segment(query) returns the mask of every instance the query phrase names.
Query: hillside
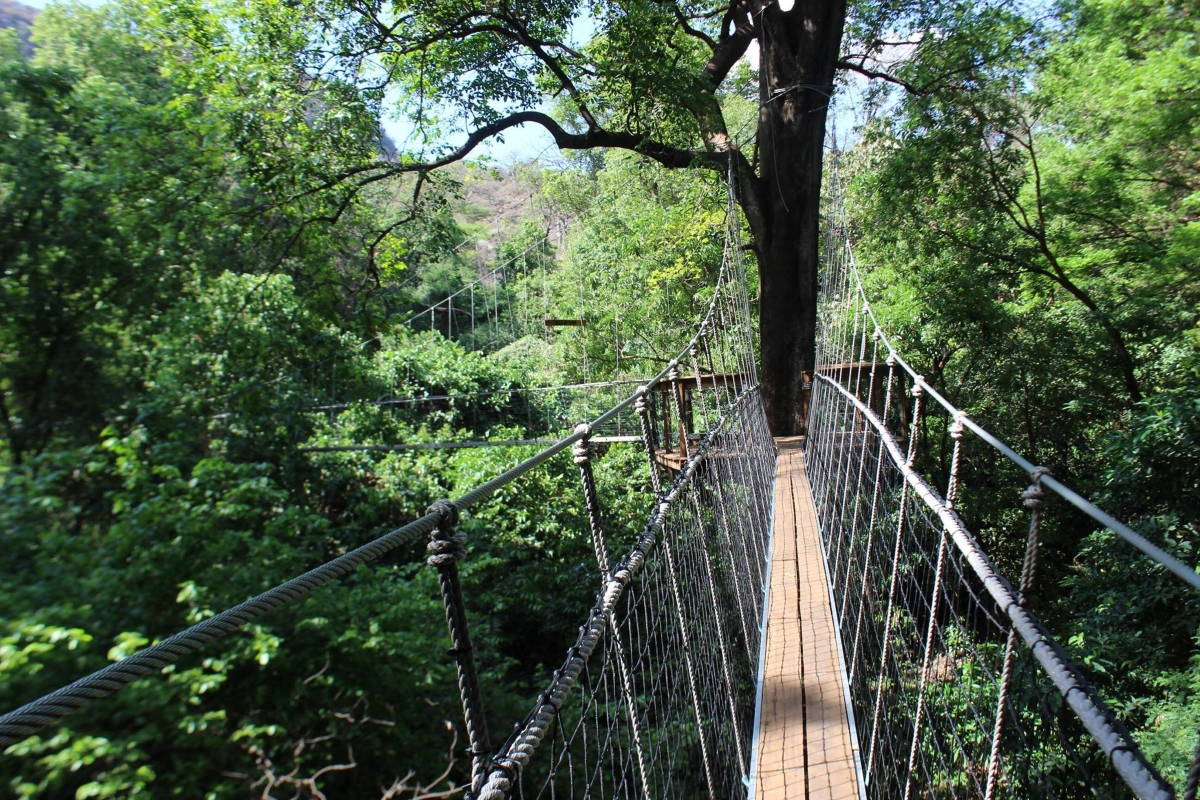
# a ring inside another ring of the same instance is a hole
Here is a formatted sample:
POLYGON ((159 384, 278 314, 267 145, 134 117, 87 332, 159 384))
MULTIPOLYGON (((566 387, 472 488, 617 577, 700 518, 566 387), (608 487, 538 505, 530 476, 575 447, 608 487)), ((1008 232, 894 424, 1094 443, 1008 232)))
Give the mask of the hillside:
POLYGON ((34 50, 29 38, 32 24, 39 12, 39 10, 12 0, 0 0, 0 28, 10 28, 16 30, 21 43, 21 51, 26 57, 30 57, 34 50))

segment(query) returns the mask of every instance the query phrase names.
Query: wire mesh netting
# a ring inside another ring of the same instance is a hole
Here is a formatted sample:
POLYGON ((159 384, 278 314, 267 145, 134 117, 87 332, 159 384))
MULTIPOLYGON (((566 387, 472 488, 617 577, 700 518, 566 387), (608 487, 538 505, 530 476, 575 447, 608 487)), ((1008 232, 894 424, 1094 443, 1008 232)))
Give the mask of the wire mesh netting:
POLYGON ((955 512, 963 419, 950 419, 953 452, 945 494, 940 494, 915 470, 925 398, 921 383, 897 366, 898 358, 876 326, 852 262, 838 196, 831 199, 819 312, 818 370, 812 385, 807 463, 833 590, 833 604, 846 666, 868 797, 876 798, 994 798, 1173 797, 1172 790, 1143 757, 1128 734, 1033 615, 1026 594, 1036 575, 1039 511, 1043 498, 1038 476, 1016 505, 1023 517, 1012 535, 1028 539, 1024 570, 1016 587, 1002 576, 955 512))
POLYGON ((494 756, 479 797, 745 797, 749 782, 775 456, 759 393, 745 274, 733 232, 710 311, 692 344, 669 367, 667 381, 644 392, 638 405, 650 480, 658 499, 637 542, 627 552, 609 554, 601 518, 593 517, 598 586, 597 600, 576 641, 535 706, 494 756))

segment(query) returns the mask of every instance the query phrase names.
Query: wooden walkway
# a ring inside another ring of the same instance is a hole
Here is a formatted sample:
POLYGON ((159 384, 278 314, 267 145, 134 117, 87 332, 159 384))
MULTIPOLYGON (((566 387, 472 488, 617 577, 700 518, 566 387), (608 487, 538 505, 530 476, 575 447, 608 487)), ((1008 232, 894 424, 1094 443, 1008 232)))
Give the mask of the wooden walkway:
POLYGON ((774 533, 757 760, 755 800, 857 800, 860 796, 827 581, 823 562, 811 492, 804 469, 802 437, 775 439, 779 448, 774 506, 774 533))

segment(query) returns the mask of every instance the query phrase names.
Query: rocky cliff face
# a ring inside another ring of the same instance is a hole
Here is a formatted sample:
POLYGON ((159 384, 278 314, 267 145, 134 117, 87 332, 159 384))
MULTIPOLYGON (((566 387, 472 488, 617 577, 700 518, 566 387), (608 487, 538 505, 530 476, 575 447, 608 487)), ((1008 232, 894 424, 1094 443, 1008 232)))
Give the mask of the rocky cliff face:
POLYGON ((30 32, 33 21, 39 12, 37 9, 25 5, 14 0, 0 0, 0 28, 10 28, 16 31, 21 43, 21 51, 27 58, 33 55, 33 47, 29 39, 30 32))

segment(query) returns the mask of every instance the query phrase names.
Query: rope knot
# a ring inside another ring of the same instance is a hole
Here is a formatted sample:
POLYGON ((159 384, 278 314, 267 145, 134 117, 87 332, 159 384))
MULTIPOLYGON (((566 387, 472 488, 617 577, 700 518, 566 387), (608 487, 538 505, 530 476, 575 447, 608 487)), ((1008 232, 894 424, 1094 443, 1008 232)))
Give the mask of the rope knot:
POLYGON ((911 395, 915 398, 921 397, 925 393, 925 389, 923 388, 922 383, 924 380, 923 376, 918 375, 914 380, 911 392, 911 395))
POLYGON ((1041 483, 1042 477, 1049 474, 1049 470, 1044 467, 1038 466, 1030 473, 1033 480, 1032 484, 1020 495, 1026 508, 1033 510, 1039 509, 1042 505, 1045 499, 1046 495, 1041 483))
POLYGON ((894 351, 890 351, 887 357, 885 360, 885 364, 890 368, 894 368, 898 362, 897 357, 894 351))
POLYGON ((573 447, 572 452, 573 460, 576 465, 581 466, 589 462, 594 451, 594 445, 591 441, 592 429, 588 423, 581 423, 575 428, 574 433, 583 437, 580 440, 576 441, 573 447))
POLYGON ((963 437, 965 430, 965 425, 964 420, 966 416, 964 412, 960 411, 955 413, 953 421, 949 428, 949 434, 954 440, 959 440, 963 437))
POLYGON ((574 444, 572 452, 573 461, 576 465, 581 466, 588 463, 591 459, 594 449, 594 445, 588 440, 580 440, 574 444))
POLYGON ((440 517, 438 527, 431 532, 430 541, 426 547, 428 554, 427 565, 439 568, 448 567, 466 558, 465 546, 467 534, 453 530, 459 519, 458 508, 448 500, 439 500, 429 507, 428 513, 437 513, 440 517))
POLYGON ((427 514, 434 513, 439 515, 439 527, 453 528, 459 522, 459 511, 456 505, 452 502, 446 499, 441 499, 436 501, 425 510, 427 514))
POLYGON ((641 415, 648 413, 649 407, 649 393, 650 389, 648 385, 640 385, 635 392, 635 410, 641 415))
POLYGON ((434 567, 444 567, 449 566, 465 559, 466 553, 464 546, 467 540, 467 536, 464 532, 445 531, 439 529, 432 535, 431 541, 425 546, 429 554, 427 564, 434 567))
POLYGON ((873 340, 877 342, 882 339, 882 332, 880 328, 876 327, 872 335, 873 340))

